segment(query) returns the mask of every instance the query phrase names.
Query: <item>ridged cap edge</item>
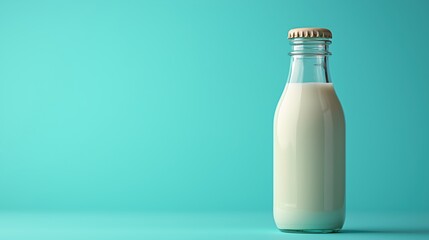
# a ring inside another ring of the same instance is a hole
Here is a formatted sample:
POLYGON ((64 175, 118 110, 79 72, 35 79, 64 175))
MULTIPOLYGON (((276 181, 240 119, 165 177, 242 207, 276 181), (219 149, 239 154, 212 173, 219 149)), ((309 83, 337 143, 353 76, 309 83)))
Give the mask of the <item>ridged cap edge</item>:
POLYGON ((330 30, 323 28, 294 28, 296 29, 291 29, 288 33, 288 37, 289 39, 296 38, 332 38, 332 34, 330 30))

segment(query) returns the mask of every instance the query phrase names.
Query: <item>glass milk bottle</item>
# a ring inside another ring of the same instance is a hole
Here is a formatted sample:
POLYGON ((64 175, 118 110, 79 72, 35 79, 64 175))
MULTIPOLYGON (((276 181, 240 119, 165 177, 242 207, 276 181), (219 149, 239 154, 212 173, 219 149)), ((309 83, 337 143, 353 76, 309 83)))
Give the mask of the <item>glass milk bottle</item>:
POLYGON ((332 34, 328 29, 316 28, 300 28, 290 30, 288 35, 292 49, 290 53, 291 59, 290 71, 287 83, 277 106, 274 119, 274 199, 273 211, 275 223, 280 230, 287 232, 337 232, 342 228, 345 218, 345 124, 343 111, 330 79, 328 64, 328 58, 330 54, 328 47, 331 43, 332 34))

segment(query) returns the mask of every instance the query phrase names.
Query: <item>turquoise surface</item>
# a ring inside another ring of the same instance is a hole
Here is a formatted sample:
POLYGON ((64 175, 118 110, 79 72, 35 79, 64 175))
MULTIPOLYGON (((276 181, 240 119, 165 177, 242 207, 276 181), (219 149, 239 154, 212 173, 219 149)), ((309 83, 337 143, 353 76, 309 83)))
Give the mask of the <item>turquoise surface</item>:
POLYGON ((284 233, 272 228, 272 217, 270 213, 252 212, 236 212, 204 214, 200 213, 159 213, 153 214, 123 213, 32 213, 1 213, 0 218, 0 224, 3 228, 0 232, 0 238, 9 240, 38 239, 48 240, 53 239, 138 239, 219 239, 278 240, 288 239, 295 240, 303 239, 326 240, 348 239, 355 240, 367 239, 371 240, 392 239, 416 240, 420 239, 425 240, 429 239, 429 214, 387 213, 349 213, 349 218, 346 224, 346 229, 339 233, 329 234, 312 234, 284 233))
MULTIPOLYGON (((268 238, 305 238, 307 235, 283 235, 277 232, 271 218, 272 198, 272 124, 275 107, 285 84, 289 68, 287 31, 294 27, 317 26, 332 29, 333 35, 331 73, 335 88, 345 111, 347 126, 347 211, 357 213, 347 215, 346 235, 355 239, 389 237, 401 239, 407 236, 427 238, 427 216, 429 209, 429 147, 429 93, 427 28, 429 1, 406 1, 196 1, 43 1, 0 1, 0 214, 0 236, 9 239, 40 235, 49 238, 77 228, 75 236, 89 239, 93 235, 110 236, 107 232, 92 229, 114 225, 112 238, 126 232, 130 238, 147 234, 160 237, 176 233, 182 236, 230 236, 238 236, 268 238), (191 218, 182 222, 174 218, 165 222, 159 218, 151 231, 143 233, 139 226, 150 228, 149 219, 102 217, 100 222, 82 217, 69 219, 60 212, 90 214, 100 212, 110 215, 120 211, 152 214, 180 212, 188 214, 206 214, 207 224, 191 218), (264 212, 261 216, 234 215, 232 220, 219 213, 238 212, 264 212), (358 215, 365 212, 371 214, 382 212, 375 219, 358 215), (388 217, 396 211, 402 212, 405 217, 388 217), (212 229, 207 234, 197 224, 212 229)), ((342 238, 342 234, 312 237, 317 239, 342 238)))

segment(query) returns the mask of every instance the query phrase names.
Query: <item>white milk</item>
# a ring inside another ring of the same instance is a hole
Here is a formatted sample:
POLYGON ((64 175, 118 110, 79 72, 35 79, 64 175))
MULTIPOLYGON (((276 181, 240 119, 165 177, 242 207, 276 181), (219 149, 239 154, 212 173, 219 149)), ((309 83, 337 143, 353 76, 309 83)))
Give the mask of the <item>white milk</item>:
POLYGON ((274 218, 278 228, 284 230, 340 230, 344 222, 345 206, 345 128, 344 117, 342 108, 331 83, 288 83, 277 107, 274 122, 274 218))

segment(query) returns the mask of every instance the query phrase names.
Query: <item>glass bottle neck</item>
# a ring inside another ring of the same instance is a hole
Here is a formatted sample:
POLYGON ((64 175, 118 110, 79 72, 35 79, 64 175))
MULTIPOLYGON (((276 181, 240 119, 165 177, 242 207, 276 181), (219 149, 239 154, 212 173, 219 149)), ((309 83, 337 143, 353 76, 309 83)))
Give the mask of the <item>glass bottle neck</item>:
POLYGON ((322 83, 329 83, 331 82, 329 73, 328 58, 331 54, 329 51, 329 46, 331 42, 329 39, 316 38, 296 38, 290 40, 292 51, 290 52, 291 60, 288 83, 309 83, 313 82, 322 83))

